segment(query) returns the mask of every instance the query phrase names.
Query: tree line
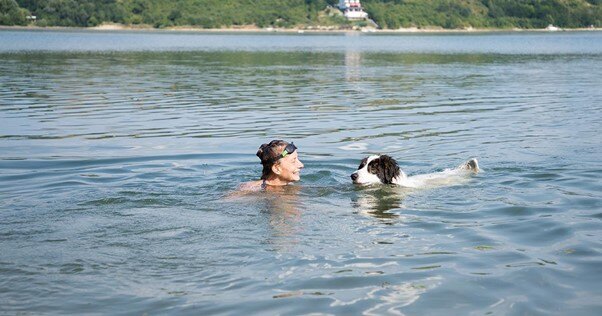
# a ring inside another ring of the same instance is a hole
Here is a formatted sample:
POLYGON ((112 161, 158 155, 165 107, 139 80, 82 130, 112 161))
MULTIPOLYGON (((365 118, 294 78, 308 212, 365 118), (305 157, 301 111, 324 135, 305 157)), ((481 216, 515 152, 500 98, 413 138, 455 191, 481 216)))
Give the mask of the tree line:
POLYGON ((450 29, 473 27, 478 28, 543 28, 551 24, 559 27, 568 28, 600 27, 602 22, 601 0, 444 0, 366 0, 362 2, 370 16, 383 28, 396 29, 402 27, 422 27, 437 26, 450 29))
MULTIPOLYGON (((298 28, 326 25, 348 26, 349 22, 337 15, 327 14, 326 6, 335 6, 339 0, 0 0, 0 25, 74 26, 81 27, 95 26, 106 22, 130 25, 146 25, 158 28, 178 26, 192 26, 204 28, 223 28, 252 25, 257 27, 298 28), (27 16, 37 16, 35 20, 27 16)), ((439 27, 451 29, 472 27, 481 28, 543 28, 550 24, 565 28, 602 27, 602 0, 363 0, 362 4, 372 19, 383 29, 396 29, 402 27, 439 27)))

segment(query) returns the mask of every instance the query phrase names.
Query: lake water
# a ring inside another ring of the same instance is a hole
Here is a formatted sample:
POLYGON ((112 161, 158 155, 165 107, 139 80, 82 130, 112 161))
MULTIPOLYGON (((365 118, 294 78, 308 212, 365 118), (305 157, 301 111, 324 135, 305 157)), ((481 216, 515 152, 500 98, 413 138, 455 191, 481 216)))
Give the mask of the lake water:
POLYGON ((28 313, 137 315, 144 314, 264 314, 549 315, 599 315, 602 311, 602 32, 415 35, 208 34, 153 32, 16 31, 0 30, 0 314, 28 313), (385 186, 355 187, 349 178, 363 156, 387 152, 409 175, 438 171, 477 156, 483 172, 456 186, 414 191, 385 186), (305 164, 301 181, 277 193, 260 193, 234 198, 229 195, 241 182, 257 179, 262 169, 255 154, 259 145, 275 138, 294 141, 305 164))

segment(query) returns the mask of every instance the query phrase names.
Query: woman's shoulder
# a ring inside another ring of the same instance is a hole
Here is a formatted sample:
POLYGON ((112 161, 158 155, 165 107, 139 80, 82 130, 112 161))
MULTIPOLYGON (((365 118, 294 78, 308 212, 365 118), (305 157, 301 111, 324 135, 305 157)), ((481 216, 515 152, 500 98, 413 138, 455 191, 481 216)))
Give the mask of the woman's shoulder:
POLYGON ((240 191, 260 191, 262 188, 263 180, 255 180, 257 181, 253 181, 242 183, 239 185, 237 190, 240 191))
POLYGON ((226 200, 229 200, 238 198, 243 197, 254 192, 258 192, 262 190, 262 188, 263 180, 259 180, 257 181, 252 181, 239 184, 236 190, 229 192, 225 197, 226 200))

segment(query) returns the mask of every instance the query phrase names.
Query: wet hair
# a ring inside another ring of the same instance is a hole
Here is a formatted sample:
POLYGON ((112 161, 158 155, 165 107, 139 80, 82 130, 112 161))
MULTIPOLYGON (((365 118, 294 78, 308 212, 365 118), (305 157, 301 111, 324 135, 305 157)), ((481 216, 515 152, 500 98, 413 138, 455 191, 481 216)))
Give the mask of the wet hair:
POLYGON ((285 141, 281 140, 272 140, 271 142, 266 144, 262 144, 259 148, 256 154, 259 158, 263 167, 261 179, 266 181, 272 172, 272 166, 278 161, 277 157, 281 155, 283 150, 289 143, 285 141))

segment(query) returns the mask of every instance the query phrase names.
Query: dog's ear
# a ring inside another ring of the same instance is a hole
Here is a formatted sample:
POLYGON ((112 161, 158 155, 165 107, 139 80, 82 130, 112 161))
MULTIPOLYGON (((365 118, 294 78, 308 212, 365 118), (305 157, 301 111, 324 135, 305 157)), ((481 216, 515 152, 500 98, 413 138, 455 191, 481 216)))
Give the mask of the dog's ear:
POLYGON ((389 184, 393 183, 393 179, 400 175, 400 169, 395 159, 387 155, 383 155, 379 157, 379 172, 378 176, 385 184, 389 184))

